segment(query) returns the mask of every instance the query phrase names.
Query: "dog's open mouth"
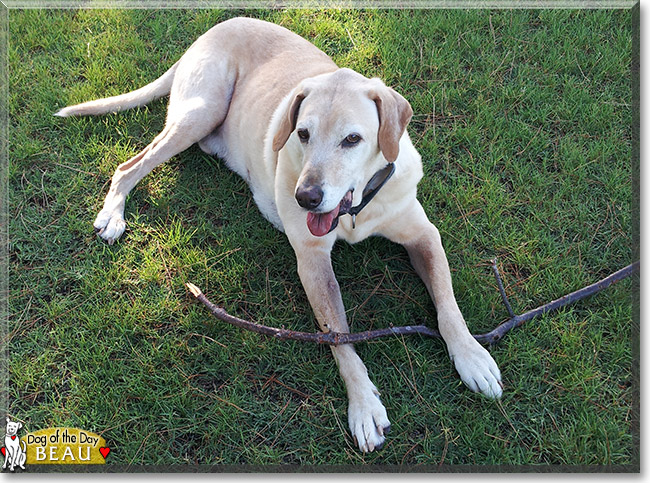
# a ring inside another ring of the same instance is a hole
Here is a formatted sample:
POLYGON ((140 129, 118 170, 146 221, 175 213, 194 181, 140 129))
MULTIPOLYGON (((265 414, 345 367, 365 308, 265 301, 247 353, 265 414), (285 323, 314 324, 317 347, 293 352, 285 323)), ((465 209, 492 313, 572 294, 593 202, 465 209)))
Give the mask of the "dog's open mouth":
POLYGON ((326 235, 338 226, 338 218, 349 211, 352 205, 353 197, 353 191, 349 190, 338 205, 332 211, 325 213, 321 213, 307 212, 307 225, 312 235, 320 237, 326 235))

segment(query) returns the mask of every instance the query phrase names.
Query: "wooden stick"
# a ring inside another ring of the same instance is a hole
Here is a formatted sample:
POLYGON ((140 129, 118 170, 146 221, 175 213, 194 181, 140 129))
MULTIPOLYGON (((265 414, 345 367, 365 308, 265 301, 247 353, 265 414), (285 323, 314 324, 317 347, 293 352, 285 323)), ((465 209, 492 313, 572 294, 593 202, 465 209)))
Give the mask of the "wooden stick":
MULTIPOLYGON (((331 345, 352 344, 391 336, 419 334, 426 337, 441 338, 440 333, 436 330, 422 325, 393 327, 355 333, 321 332, 315 333, 295 331, 270 327, 235 317, 229 314, 223 308, 211 303, 198 287, 190 283, 185 283, 192 294, 211 311, 214 316, 223 321, 238 327, 282 340, 298 340, 331 345)), ((490 332, 472 336, 479 342, 485 344, 493 344, 499 341, 509 331, 538 316, 576 302, 586 297, 599 292, 613 284, 639 271, 641 262, 637 261, 597 282, 523 314, 514 316, 490 332)), ((495 271, 504 303, 508 301, 499 279, 498 270, 495 271)), ((494 260, 493 267, 497 264, 494 260)))
POLYGON ((510 304, 503 285, 499 272, 497 265, 497 258, 492 259, 492 270, 497 282, 498 288, 502 298, 502 300, 510 317, 512 318, 516 316, 510 304))
POLYGON ((640 268, 640 261, 637 261, 595 283, 573 292, 544 305, 520 315, 513 317, 499 326, 489 333, 474 336, 479 342, 493 344, 499 340, 514 327, 519 327, 525 322, 545 313, 556 310, 567 305, 574 303, 584 298, 597 293, 603 290, 613 284, 637 272, 640 268))
POLYGON ((322 332, 312 333, 295 331, 270 327, 235 317, 229 314, 222 308, 212 303, 202 292, 199 288, 190 283, 185 283, 194 296, 210 310, 214 316, 223 321, 238 327, 282 340, 299 340, 331 345, 350 344, 378 338, 399 335, 409 335, 418 333, 430 337, 440 337, 439 332, 424 326, 414 326, 394 327, 356 333, 322 332))

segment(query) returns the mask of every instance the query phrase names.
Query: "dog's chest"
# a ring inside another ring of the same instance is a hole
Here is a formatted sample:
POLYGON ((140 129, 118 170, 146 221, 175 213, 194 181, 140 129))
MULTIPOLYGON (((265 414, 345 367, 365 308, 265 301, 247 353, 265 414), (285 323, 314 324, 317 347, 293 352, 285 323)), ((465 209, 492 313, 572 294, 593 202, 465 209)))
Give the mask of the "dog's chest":
POLYGON ((345 215, 339 218, 339 223, 336 232, 338 238, 342 239, 351 244, 360 242, 369 237, 374 235, 377 226, 372 217, 366 215, 373 215, 369 209, 367 214, 365 209, 364 212, 356 217, 353 229, 353 220, 351 216, 345 215))
POLYGON ((8 433, 5 437, 5 446, 7 447, 11 447, 16 445, 18 441, 18 437, 15 435, 8 435, 8 433))

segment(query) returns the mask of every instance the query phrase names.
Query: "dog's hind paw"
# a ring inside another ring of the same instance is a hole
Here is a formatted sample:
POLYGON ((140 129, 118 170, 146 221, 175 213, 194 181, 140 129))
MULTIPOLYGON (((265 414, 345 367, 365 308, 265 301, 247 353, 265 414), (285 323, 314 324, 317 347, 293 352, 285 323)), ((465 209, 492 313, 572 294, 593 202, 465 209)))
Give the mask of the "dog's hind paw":
POLYGON ((371 392, 364 397, 350 402, 348 409, 348 420, 350 429, 355 441, 362 452, 370 452, 381 449, 385 441, 385 435, 390 431, 390 421, 388 420, 386 411, 378 396, 371 392))
POLYGON ((111 245, 122 235, 125 230, 126 226, 122 213, 114 211, 102 210, 98 215, 93 225, 97 234, 111 245))

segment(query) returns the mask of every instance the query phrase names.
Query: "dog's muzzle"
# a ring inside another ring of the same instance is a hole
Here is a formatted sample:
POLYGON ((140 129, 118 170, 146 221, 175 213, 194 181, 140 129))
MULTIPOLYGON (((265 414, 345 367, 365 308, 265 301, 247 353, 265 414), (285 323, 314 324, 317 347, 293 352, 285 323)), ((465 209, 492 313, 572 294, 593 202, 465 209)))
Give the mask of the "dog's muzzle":
POLYGON ((325 213, 316 213, 311 211, 307 213, 307 226, 313 236, 323 236, 329 233, 337 227, 339 216, 348 212, 352 205, 352 200, 353 190, 349 190, 337 206, 332 211, 325 213))
MULTIPOLYGON (((341 215, 348 214, 352 216, 353 230, 356 225, 356 217, 361 211, 376 195, 394 173, 395 169, 394 163, 388 163, 386 166, 374 174, 363 190, 362 199, 358 206, 352 207, 353 195, 353 190, 348 191, 335 209, 327 213, 317 213, 309 211, 307 215, 307 226, 313 236, 323 236, 334 230, 338 225, 338 220, 341 215)), ((307 198, 315 193, 303 195, 305 205, 309 203, 307 198)), ((322 200, 322 191, 320 191, 320 198, 314 208, 319 205, 322 200)), ((296 193, 296 198, 302 207, 306 208, 298 197, 298 193, 296 193)))

